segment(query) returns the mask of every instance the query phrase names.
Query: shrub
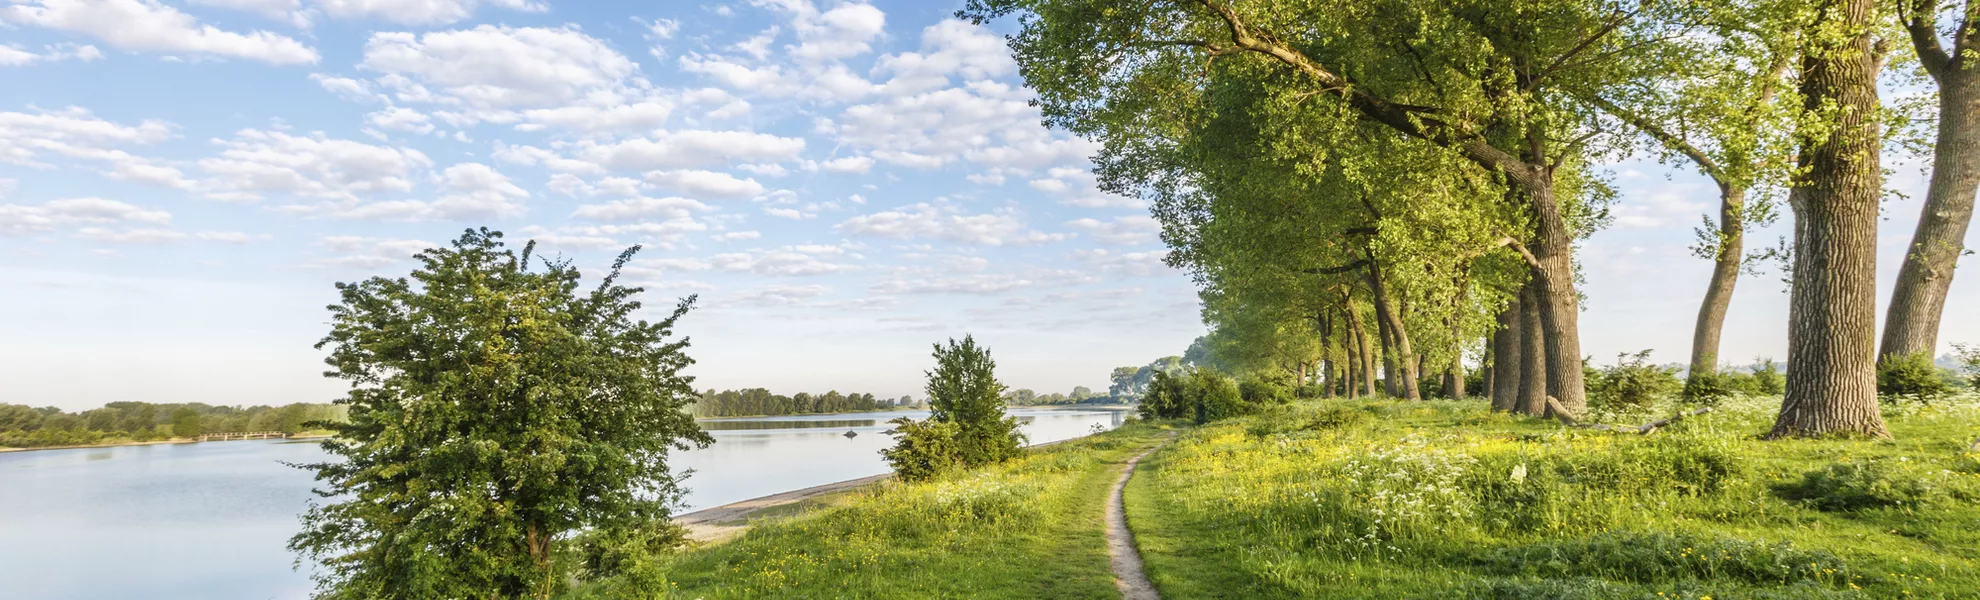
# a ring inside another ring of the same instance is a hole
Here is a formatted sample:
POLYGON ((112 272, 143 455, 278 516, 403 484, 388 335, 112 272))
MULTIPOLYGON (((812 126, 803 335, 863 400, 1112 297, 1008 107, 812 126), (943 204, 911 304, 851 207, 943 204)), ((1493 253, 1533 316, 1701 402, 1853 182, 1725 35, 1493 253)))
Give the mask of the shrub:
POLYGON ((1784 393, 1785 378, 1775 361, 1770 358, 1763 358, 1758 361, 1758 365, 1753 371, 1751 376, 1754 386, 1761 395, 1779 395, 1784 393))
POLYGON ((905 481, 925 481, 958 469, 963 465, 963 452, 958 439, 959 427, 956 423, 931 420, 917 421, 907 417, 899 417, 888 422, 896 427, 885 433, 895 436, 898 442, 892 447, 882 450, 883 457, 898 477, 905 481))
POLYGON ((1915 507, 1931 503, 1944 495, 1944 491, 1912 468, 1896 465, 1889 461, 1836 463, 1804 473, 1800 481, 1777 486, 1776 491, 1784 498, 1797 501, 1822 511, 1839 511, 1891 507, 1915 507))
POLYGON ((1279 382, 1262 379, 1247 379, 1238 384, 1240 396, 1245 402, 1256 405, 1262 405, 1285 404, 1291 402, 1293 395, 1292 390, 1279 382))
POLYGON ((1920 403, 1926 403, 1949 394, 1951 390, 1927 351, 1910 354, 1886 357, 1878 363, 1877 378, 1879 395, 1889 399, 1910 399, 1920 403))
POLYGON ((1179 374, 1157 372, 1138 410, 1139 414, 1145 418, 1190 418, 1200 423, 1246 414, 1254 411, 1260 406, 1247 401, 1235 381, 1211 369, 1195 368, 1179 374))
POLYGON ((1648 407, 1658 399, 1679 391, 1682 387, 1676 376, 1676 368, 1647 364, 1651 350, 1645 350, 1635 354, 1619 354, 1617 365, 1600 369, 1598 377, 1591 380, 1587 394, 1597 405, 1611 410, 1648 407))
POLYGON ((1724 399, 1740 391, 1745 378, 1736 373, 1715 372, 1713 373, 1690 373, 1684 383, 1682 399, 1688 403, 1710 406, 1716 406, 1724 399))

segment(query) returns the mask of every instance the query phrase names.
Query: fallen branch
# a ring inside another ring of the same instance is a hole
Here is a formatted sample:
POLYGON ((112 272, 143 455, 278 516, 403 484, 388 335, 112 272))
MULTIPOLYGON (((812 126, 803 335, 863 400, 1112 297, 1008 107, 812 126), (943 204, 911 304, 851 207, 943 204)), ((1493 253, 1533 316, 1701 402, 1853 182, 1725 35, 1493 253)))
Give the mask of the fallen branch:
MULTIPOLYGON (((1549 396, 1545 399, 1548 411, 1556 418, 1568 426, 1602 431, 1625 432, 1647 434, 1687 417, 1706 414, 1713 410, 1708 406, 1640 426, 1615 426, 1604 424, 1582 424, 1577 422, 1555 397, 1549 396)), ((1975 448, 1980 450, 1980 441, 1976 441, 1975 448)))

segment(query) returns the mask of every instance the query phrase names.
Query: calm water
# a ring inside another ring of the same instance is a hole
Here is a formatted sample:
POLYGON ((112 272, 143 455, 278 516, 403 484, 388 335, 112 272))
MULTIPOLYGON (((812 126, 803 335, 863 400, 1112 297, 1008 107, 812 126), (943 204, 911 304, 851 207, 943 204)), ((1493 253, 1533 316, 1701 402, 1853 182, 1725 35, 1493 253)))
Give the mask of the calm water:
MULTIPOLYGON (((311 497, 309 474, 281 463, 318 461, 324 456, 313 442, 237 441, 107 448, 0 453, 0 585, 0 598, 31 600, 79 600, 145 598, 285 599, 306 597, 311 588, 306 574, 291 569, 293 557, 284 545, 298 527, 297 517, 311 497)), ((688 481, 687 511, 887 471, 877 452, 891 444, 885 421, 898 416, 925 417, 925 411, 710 420, 702 422, 717 441, 711 447, 674 456, 675 469, 694 469, 688 481)), ((1111 411, 1014 409, 1033 444, 1068 439, 1120 424, 1123 414, 1111 411)))

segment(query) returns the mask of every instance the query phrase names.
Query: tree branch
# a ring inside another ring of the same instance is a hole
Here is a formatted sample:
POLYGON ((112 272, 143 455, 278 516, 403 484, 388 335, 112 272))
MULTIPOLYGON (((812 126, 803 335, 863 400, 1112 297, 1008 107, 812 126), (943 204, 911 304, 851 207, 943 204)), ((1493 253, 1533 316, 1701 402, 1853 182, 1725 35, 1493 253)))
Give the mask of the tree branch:
POLYGON ((1353 271, 1369 265, 1369 260, 1365 259, 1359 259, 1351 263, 1342 266, 1318 269, 1303 269, 1298 271, 1302 273, 1318 275, 1327 275, 1344 273, 1353 271))
MULTIPOLYGON (((1905 26, 1920 62, 1929 75, 1943 84, 1943 76, 1955 59, 1951 57, 1941 44, 1936 27, 1936 17, 1941 0, 1903 0, 1900 4, 1905 26)), ((1966 28, 1963 20, 1962 29, 1966 28)))
POLYGON ((1495 247, 1509 247, 1518 253, 1528 265, 1536 269, 1543 268, 1541 262, 1522 244, 1515 239, 1509 236, 1504 236, 1495 242, 1495 247))
POLYGON ((1671 149, 1685 155, 1699 165, 1706 174, 1723 184, 1720 166, 1702 150, 1681 137, 1665 129, 1660 125, 1632 111, 1623 108, 1597 94, 1591 93, 1585 95, 1584 100, 1652 137, 1671 149))
POLYGON ((1617 11, 1609 22, 1565 53, 1559 56, 1546 67, 1534 74, 1532 78, 1527 82, 1526 91, 1531 92, 1536 89, 1540 82, 1578 54, 1593 46, 1595 42, 1613 32, 1634 15, 1630 13, 1617 11))
POLYGON ((1459 150, 1469 159, 1483 167, 1501 172, 1518 185, 1532 185, 1534 174, 1530 165, 1513 155, 1490 145, 1478 135, 1433 117, 1420 115, 1437 111, 1422 107, 1405 107, 1362 89, 1353 82, 1277 39, 1268 32, 1251 28, 1231 6, 1221 0, 1195 0, 1201 5, 1217 14, 1227 27, 1233 47, 1270 57, 1316 80, 1328 91, 1341 95, 1364 116, 1406 135, 1459 150))

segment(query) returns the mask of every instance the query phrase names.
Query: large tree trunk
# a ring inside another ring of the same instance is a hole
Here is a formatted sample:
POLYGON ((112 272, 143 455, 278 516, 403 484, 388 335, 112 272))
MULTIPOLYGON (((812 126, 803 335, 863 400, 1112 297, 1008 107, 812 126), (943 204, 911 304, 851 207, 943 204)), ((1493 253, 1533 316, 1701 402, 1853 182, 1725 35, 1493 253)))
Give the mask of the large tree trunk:
POLYGON ((1875 0, 1827 0, 1816 8, 1817 17, 1808 30, 1800 85, 1807 111, 1824 116, 1826 135, 1804 141, 1799 162, 1805 173, 1793 198, 1796 240, 1789 320, 1789 349, 1783 405, 1769 438, 1849 433, 1888 437, 1877 403, 1874 359, 1876 238, 1880 188, 1877 69, 1870 45, 1875 0))
POLYGON ((1494 351, 1493 362, 1494 382, 1491 390, 1493 411, 1514 412, 1520 406, 1518 401, 1524 365, 1523 353, 1525 337, 1522 331, 1524 320, 1523 304, 1525 293, 1513 293, 1511 300, 1498 316, 1498 329, 1493 339, 1494 351))
POLYGON ((1411 400, 1421 400, 1417 372, 1416 357, 1404 323, 1394 302, 1390 295, 1373 254, 1368 252, 1369 266, 1365 276, 1372 288, 1378 322, 1386 325, 1387 337, 1395 343, 1387 354, 1392 356, 1389 365, 1389 392, 1391 396, 1399 396, 1411 400), (1399 375, 1401 382, 1395 381, 1399 375))
POLYGON ((1537 236, 1531 247, 1535 278, 1529 286, 1536 293, 1528 298, 1538 312, 1539 326, 1535 330, 1541 338, 1545 370, 1544 395, 1552 394, 1568 412, 1577 417, 1587 409, 1578 330, 1579 300, 1575 286, 1572 244, 1553 192, 1552 174, 1549 168, 1536 166, 1527 190, 1535 210, 1537 236))
MULTIPOLYGON (((1976 186, 1980 186, 1980 76, 1971 58, 1954 57, 1951 67, 1940 72, 1940 100, 1937 138, 1935 143, 1932 175, 1918 224, 1897 278, 1886 317, 1880 357, 1937 353, 1937 335, 1956 264, 1965 250, 1965 238, 1974 210, 1976 186)), ((1965 48, 1963 52, 1977 52, 1980 48, 1965 48)))
POLYGON ((1496 332, 1494 334, 1488 335, 1484 341, 1480 367, 1482 375, 1482 384, 1480 393, 1496 407, 1496 398, 1492 397, 1495 384, 1495 371, 1494 364, 1496 332))
POLYGON ((1321 358, 1320 362, 1323 397, 1329 399, 1334 398, 1335 372, 1334 374, 1335 362, 1332 357, 1333 320, 1323 312, 1319 317, 1321 332, 1321 358))
POLYGON ((1549 368, 1551 362, 1546 350, 1544 320, 1541 315, 1545 305, 1544 296, 1536 282, 1528 282, 1521 305, 1522 319, 1521 329, 1522 347, 1520 351, 1521 365, 1516 410, 1521 413, 1536 416, 1545 414, 1547 410, 1546 401, 1550 388, 1549 368))
POLYGON ((1379 346, 1379 355, 1381 359, 1381 379, 1383 392, 1390 398, 1399 397, 1396 374, 1397 368, 1395 345, 1393 339, 1393 331, 1389 328, 1387 319, 1383 318, 1378 307, 1374 316, 1377 327, 1379 346))
POLYGON ((1374 353, 1373 344, 1359 318, 1350 306, 1348 314, 1360 352, 1362 384, 1364 385, 1364 397, 1373 397, 1377 396, 1376 365, 1378 360, 1374 353))
POLYGON ((1464 369, 1463 354, 1460 349, 1453 358, 1448 370, 1445 374, 1444 391, 1447 397, 1454 400, 1464 400, 1466 396, 1465 387, 1466 378, 1464 369))
POLYGON ((1688 378, 1715 375, 1720 361, 1719 353, 1724 320, 1739 276, 1743 254, 1743 205, 1745 190, 1721 183, 1721 213, 1719 221, 1719 242, 1713 270, 1695 325, 1688 378))

